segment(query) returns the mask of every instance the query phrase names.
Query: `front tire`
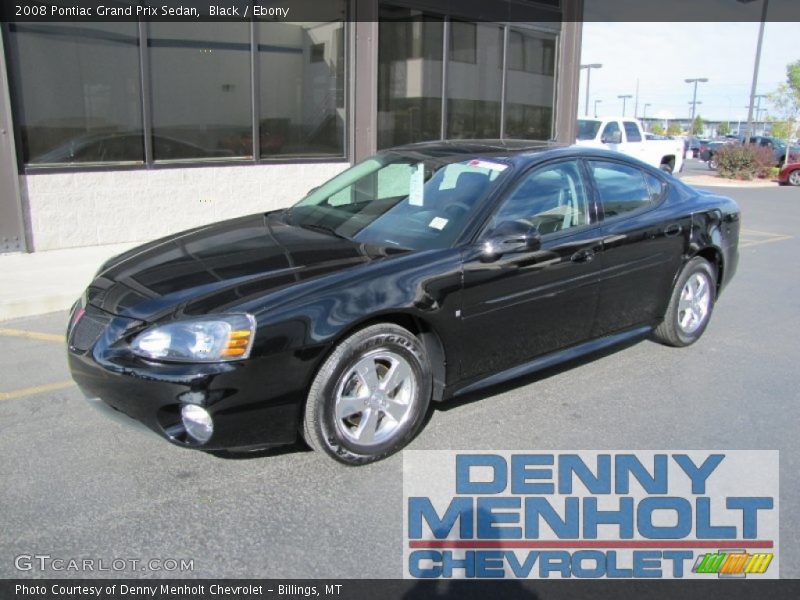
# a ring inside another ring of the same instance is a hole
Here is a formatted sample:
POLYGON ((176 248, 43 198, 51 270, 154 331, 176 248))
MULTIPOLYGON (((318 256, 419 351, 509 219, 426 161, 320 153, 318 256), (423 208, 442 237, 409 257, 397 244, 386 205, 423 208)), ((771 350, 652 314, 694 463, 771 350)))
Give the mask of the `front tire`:
POLYGON ((791 186, 800 186, 800 169, 797 169, 790 172, 787 181, 791 186))
POLYGON ((658 342, 675 347, 685 347, 695 342, 701 337, 707 326, 712 312, 716 296, 716 271, 710 263, 701 257, 695 257, 686 264, 675 285, 662 323, 655 330, 653 336, 658 342))
POLYGON ((410 442, 422 426, 430 401, 432 390, 432 376, 428 358, 419 339, 406 329, 393 324, 377 324, 358 331, 340 343, 322 365, 314 379, 308 395, 302 427, 302 434, 307 444, 314 450, 323 450, 336 460, 349 465, 359 465, 383 459, 400 450, 410 442))

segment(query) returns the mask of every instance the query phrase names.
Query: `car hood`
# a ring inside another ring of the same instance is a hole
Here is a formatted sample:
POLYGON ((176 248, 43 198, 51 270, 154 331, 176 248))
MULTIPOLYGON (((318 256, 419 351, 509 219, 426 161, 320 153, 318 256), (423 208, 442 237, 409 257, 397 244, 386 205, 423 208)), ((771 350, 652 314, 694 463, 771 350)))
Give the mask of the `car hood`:
POLYGON ((187 315, 234 311, 236 306, 308 279, 350 269, 406 251, 360 243, 288 224, 285 220, 286 210, 246 216, 179 233, 135 248, 108 261, 87 289, 86 302, 109 313, 150 322, 176 312, 187 315))

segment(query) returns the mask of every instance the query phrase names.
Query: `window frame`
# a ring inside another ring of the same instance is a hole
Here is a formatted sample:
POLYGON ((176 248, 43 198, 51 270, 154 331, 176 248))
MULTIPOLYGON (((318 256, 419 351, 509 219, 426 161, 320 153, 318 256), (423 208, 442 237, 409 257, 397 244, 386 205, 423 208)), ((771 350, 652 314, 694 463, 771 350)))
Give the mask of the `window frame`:
POLYGON ((595 208, 599 224, 613 223, 622 219, 640 215, 657 209, 666 200, 667 183, 661 175, 650 169, 644 169, 621 160, 610 158, 593 158, 582 159, 594 199, 595 208), (640 173, 645 189, 650 190, 644 174, 651 175, 662 184, 658 197, 650 200, 639 208, 609 217, 605 213, 605 208, 595 176, 592 168, 591 163, 610 163, 636 170, 640 173))
POLYGON ((493 219, 502 207, 504 203, 524 182, 527 178, 542 170, 548 169, 563 163, 573 162, 576 166, 584 188, 586 200, 588 223, 578 226, 547 233, 540 234, 542 240, 547 242, 564 238, 596 228, 602 224, 602 220, 598 211, 597 201, 593 186, 593 181, 589 180, 589 173, 583 159, 577 155, 570 157, 561 157, 549 160, 529 166, 507 182, 501 189, 496 190, 497 197, 492 203, 492 207, 481 224, 472 240, 473 243, 482 243, 493 230, 491 226, 493 219))
MULTIPOLYGON (((251 86, 250 94, 251 128, 253 143, 253 157, 216 157, 156 160, 153 155, 152 86, 152 75, 149 53, 149 22, 143 21, 138 22, 139 85, 137 89, 141 102, 144 160, 70 163, 30 164, 23 162, 22 141, 22 126, 17 116, 23 113, 15 95, 11 94, 12 110, 19 168, 21 174, 125 171, 258 165, 350 163, 351 142, 352 98, 350 80, 353 71, 351 45, 352 36, 351 3, 344 2, 345 15, 339 22, 343 29, 343 67, 342 88, 345 120, 341 154, 299 156, 295 155, 261 157, 260 152, 260 103, 261 95, 259 71, 258 25, 269 20, 249 21, 250 59, 249 63, 251 86)), ((10 23, 5 21, 2 25, 2 34, 7 50, 11 43, 10 23)))

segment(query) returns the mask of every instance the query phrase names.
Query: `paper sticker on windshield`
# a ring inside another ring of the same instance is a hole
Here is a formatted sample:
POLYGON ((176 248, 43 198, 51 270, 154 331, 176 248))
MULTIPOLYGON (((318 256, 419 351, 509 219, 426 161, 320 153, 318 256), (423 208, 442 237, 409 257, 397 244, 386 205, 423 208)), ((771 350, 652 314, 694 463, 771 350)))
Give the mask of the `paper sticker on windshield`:
POLYGON ((429 227, 442 231, 449 221, 450 220, 440 217, 436 217, 429 223, 429 227))
POLYGON ((413 206, 424 206, 424 184, 425 170, 424 163, 418 163, 413 168, 410 180, 409 200, 409 204, 413 206))
POLYGON ((482 168, 487 169, 493 171, 501 172, 507 169, 508 165, 480 159, 475 159, 468 162, 468 166, 482 168))

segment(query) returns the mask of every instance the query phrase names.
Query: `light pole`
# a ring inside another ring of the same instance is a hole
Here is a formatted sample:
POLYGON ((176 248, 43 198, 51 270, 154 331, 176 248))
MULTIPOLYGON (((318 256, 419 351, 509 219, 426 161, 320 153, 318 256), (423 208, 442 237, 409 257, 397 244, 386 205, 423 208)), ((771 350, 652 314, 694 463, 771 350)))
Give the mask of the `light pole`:
POLYGON ((710 80, 707 78, 693 78, 695 79, 687 78, 685 82, 694 84, 693 93, 693 98, 690 103, 692 106, 691 120, 690 131, 693 126, 696 114, 696 105, 701 103, 697 101, 697 84, 701 82, 704 83, 710 80))
MULTIPOLYGON (((759 30, 754 68, 750 96, 750 103, 748 109, 748 118, 747 129, 744 140, 745 145, 749 143, 752 134, 753 122, 753 108, 755 101, 760 61, 764 32, 765 25, 768 9, 768 0, 763 0, 762 11, 759 30)), ((752 2, 756 0, 736 0, 739 2, 745 4, 752 2)))
POLYGON ((623 101, 623 107, 622 116, 625 117, 626 109, 626 103, 627 99, 629 99, 633 97, 633 95, 628 94, 626 95, 618 95, 617 97, 623 101))
MULTIPOLYGON (((760 113, 762 110, 766 113, 767 108, 761 109, 761 101, 763 98, 767 98, 767 96, 763 94, 758 94, 754 96, 757 100, 755 109, 756 115, 756 125, 760 119, 760 113)), ((764 128, 762 123, 762 136, 764 133, 764 128)))
POLYGON ((597 69, 602 68, 603 65, 598 63, 591 63, 593 64, 580 65, 580 69, 586 69, 587 71, 586 97, 585 104, 585 116, 589 116, 590 85, 591 69, 597 69))
POLYGON ((651 103, 645 103, 643 106, 642 125, 645 129, 646 131, 647 129, 646 118, 647 108, 651 106, 651 103))
POLYGON ((602 103, 602 99, 597 99, 595 100, 594 101, 594 117, 597 118, 598 114, 597 107, 598 103, 602 103))
POLYGON ((694 125, 695 105, 701 105, 702 101, 693 100, 688 103, 693 105, 692 114, 693 115, 690 121, 688 129, 688 135, 691 136, 695 135, 693 129, 694 125))

